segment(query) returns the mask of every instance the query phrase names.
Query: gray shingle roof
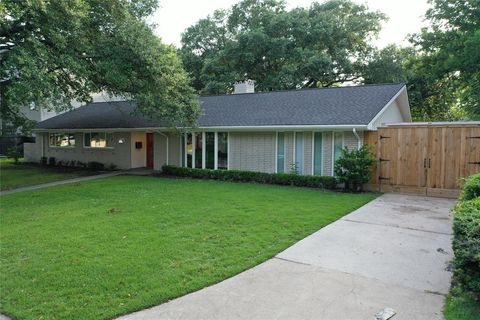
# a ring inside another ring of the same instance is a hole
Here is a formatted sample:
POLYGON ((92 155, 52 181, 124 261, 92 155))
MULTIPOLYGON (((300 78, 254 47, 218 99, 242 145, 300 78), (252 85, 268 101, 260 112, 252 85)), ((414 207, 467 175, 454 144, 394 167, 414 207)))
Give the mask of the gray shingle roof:
MULTIPOLYGON (((229 95, 207 96, 200 97, 203 113, 199 118, 198 123, 199 127, 224 126, 258 126, 309 125, 367 125, 390 100, 401 90, 404 84, 383 84, 359 86, 283 91, 229 95)), ((167 125, 161 121, 147 119, 139 115, 132 115, 136 104, 127 102, 100 102, 87 105, 39 123, 37 129, 82 129, 105 128, 134 128, 163 127, 167 125)))

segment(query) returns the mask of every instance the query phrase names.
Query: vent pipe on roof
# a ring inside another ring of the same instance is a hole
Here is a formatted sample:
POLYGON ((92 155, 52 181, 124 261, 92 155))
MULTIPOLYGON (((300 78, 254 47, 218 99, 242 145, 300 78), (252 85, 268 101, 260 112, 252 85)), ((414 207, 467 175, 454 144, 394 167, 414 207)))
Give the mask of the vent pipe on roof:
POLYGON ((246 79, 248 80, 240 81, 236 81, 234 84, 234 94, 254 93, 255 91, 254 92, 255 81, 250 79, 246 79))

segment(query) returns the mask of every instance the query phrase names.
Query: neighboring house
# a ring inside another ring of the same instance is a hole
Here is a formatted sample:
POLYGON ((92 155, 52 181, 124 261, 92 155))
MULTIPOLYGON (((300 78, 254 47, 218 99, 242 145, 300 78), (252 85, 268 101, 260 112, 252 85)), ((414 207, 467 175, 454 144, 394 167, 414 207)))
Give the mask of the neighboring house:
POLYGON ((37 138, 33 153, 36 161, 43 157, 55 157, 57 161, 95 161, 125 169, 144 167, 160 170, 163 164, 200 168, 248 170, 266 172, 289 172, 295 169, 299 174, 332 175, 334 162, 340 155, 342 147, 357 148, 363 144, 363 134, 387 123, 412 122, 405 84, 389 84, 253 93, 253 81, 235 83, 235 94, 200 97, 202 111, 196 132, 183 134, 169 128, 164 123, 131 114, 135 109, 135 104, 121 101, 89 104, 39 123, 36 130, 37 138))

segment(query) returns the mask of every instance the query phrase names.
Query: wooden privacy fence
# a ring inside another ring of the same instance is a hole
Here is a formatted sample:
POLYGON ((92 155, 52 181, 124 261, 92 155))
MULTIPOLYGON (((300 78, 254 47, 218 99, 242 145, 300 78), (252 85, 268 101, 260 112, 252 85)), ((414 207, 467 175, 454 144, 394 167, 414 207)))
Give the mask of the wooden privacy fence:
POLYGON ((365 134, 365 143, 373 145, 377 160, 372 179, 367 187, 382 192, 390 192, 413 193, 422 195, 457 198, 462 182, 462 178, 480 172, 480 122, 465 123, 420 123, 396 124, 385 127, 379 128, 377 132, 369 132, 365 134))

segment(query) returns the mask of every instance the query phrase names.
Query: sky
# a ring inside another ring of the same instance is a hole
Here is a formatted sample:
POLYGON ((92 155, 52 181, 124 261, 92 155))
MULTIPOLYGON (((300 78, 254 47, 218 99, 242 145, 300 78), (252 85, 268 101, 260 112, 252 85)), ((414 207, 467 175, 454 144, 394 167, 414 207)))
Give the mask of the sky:
MULTIPOLYGON (((204 18, 215 10, 222 8, 228 8, 240 0, 160 0, 160 7, 151 18, 151 22, 157 23, 156 34, 162 38, 163 42, 180 46, 181 34, 186 28, 194 24, 200 19, 204 18)), ((407 45, 406 37, 410 34, 418 32, 426 24, 423 20, 423 15, 429 7, 427 0, 353 0, 354 2, 367 5, 371 10, 379 10, 388 16, 389 20, 383 24, 383 27, 378 39, 373 43, 381 49, 389 44, 407 45)), ((300 0, 287 0, 287 5, 289 9, 297 7, 307 7, 314 1, 300 0)), ((318 2, 325 2, 322 0, 318 0, 318 2)))

